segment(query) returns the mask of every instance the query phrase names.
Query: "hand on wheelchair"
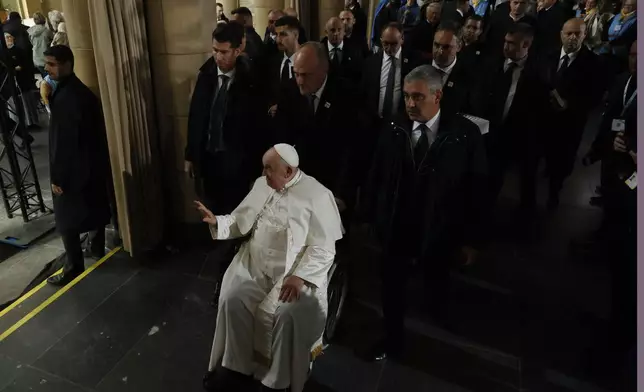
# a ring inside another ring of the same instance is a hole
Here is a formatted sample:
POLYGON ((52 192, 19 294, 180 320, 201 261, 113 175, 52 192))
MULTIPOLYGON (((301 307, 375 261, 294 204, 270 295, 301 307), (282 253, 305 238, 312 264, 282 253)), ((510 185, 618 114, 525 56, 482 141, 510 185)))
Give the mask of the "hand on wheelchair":
POLYGON ((288 303, 296 301, 299 297, 303 286, 304 286, 304 280, 296 276, 292 275, 285 279, 282 288, 280 292, 279 300, 288 303))

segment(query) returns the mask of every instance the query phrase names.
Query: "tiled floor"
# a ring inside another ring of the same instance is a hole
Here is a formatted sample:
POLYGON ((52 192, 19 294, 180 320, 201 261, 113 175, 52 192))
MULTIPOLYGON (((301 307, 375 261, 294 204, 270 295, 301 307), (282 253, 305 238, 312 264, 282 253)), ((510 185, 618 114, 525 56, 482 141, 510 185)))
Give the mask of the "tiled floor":
MULTIPOLYGON (((555 214, 541 213, 533 230, 525 231, 513 223, 513 199, 506 199, 496 221, 490 224, 495 240, 475 265, 453 271, 454 287, 449 297, 450 331, 437 328, 412 308, 422 302, 421 282, 412 281, 408 290, 412 309, 406 323, 408 331, 407 354, 402 362, 371 363, 361 360, 359 353, 379 336, 379 285, 374 248, 358 235, 350 266, 353 297, 344 312, 337 341, 316 362, 306 392, 386 392, 429 391, 436 392, 595 391, 610 390, 613 381, 591 371, 586 364, 598 341, 606 338, 602 329, 608 316, 610 290, 607 265, 582 257, 572 257, 568 241, 588 233, 598 224, 600 214, 586 203, 596 184, 596 168, 580 168, 567 185, 561 209, 555 214)), ((142 261, 118 254, 88 276, 0 344, 0 391, 123 392, 201 391, 201 377, 207 365, 214 327, 214 310, 210 307, 216 264, 205 248, 186 244, 178 254, 168 253, 142 261)), ((23 306, 0 318, 0 333, 54 291, 47 287, 23 306)), ((506 196, 512 194, 512 181, 508 181, 506 196)), ((615 362, 620 358, 604 358, 615 362)))

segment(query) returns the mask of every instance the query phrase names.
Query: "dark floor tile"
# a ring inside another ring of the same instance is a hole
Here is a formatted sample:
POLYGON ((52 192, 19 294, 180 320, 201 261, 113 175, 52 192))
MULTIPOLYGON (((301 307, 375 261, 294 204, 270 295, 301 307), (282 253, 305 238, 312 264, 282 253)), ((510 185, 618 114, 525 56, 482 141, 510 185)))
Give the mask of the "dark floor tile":
MULTIPOLYGON (((81 322, 95 309, 129 279, 137 273, 139 267, 125 254, 121 253, 114 256, 68 291, 7 338, 0 343, 0 353, 16 359, 25 364, 31 364, 53 345, 81 322)), ((115 317, 111 323, 121 318, 115 317)))
POLYGON ((0 355, 0 390, 1 390, 12 382, 18 374, 22 366, 20 363, 12 359, 2 355, 0 355))
POLYGON ((206 260, 207 250, 202 247, 196 247, 198 248, 184 250, 179 252, 174 251, 170 252, 167 251, 147 257, 143 263, 144 268, 175 274, 184 274, 192 276, 198 276, 203 267, 206 260))
POLYGON ((381 374, 383 365, 380 363, 367 363, 359 359, 354 355, 352 350, 338 345, 330 345, 322 356, 315 361, 311 378, 312 382, 317 385, 318 388, 325 387, 337 392, 358 392, 367 391, 372 392, 376 390, 377 384, 381 374))
POLYGON ((42 369, 88 387, 94 387, 118 362, 136 343, 140 338, 148 332, 169 308, 183 302, 187 287, 191 279, 183 275, 171 275, 143 269, 111 296, 77 326, 36 361, 35 366, 42 369))
POLYGON ((421 392, 469 392, 469 390, 451 383, 438 379, 420 371, 392 362, 389 362, 385 364, 378 387, 378 392, 408 391, 421 392))
POLYGON ((1 392, 23 392, 28 391, 51 392, 90 392, 92 391, 55 376, 41 371, 32 367, 25 366, 21 368, 18 377, 3 389, 0 389, 1 392))

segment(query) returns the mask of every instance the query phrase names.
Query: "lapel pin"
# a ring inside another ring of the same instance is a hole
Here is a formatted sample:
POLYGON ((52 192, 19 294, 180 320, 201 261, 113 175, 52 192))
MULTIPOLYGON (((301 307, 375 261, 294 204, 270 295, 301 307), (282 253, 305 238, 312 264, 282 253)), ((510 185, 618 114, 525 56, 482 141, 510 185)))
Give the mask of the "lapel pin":
POLYGON ((476 55, 480 55, 481 52, 480 51, 476 51, 476 55))
POLYGON ((325 108, 329 109, 331 107, 331 103, 330 102, 326 102, 324 106, 325 108))
POLYGON ((453 87, 454 83, 451 81, 447 83, 448 87, 453 87))
POLYGON ((408 58, 404 58, 403 61, 404 63, 408 63, 408 58))

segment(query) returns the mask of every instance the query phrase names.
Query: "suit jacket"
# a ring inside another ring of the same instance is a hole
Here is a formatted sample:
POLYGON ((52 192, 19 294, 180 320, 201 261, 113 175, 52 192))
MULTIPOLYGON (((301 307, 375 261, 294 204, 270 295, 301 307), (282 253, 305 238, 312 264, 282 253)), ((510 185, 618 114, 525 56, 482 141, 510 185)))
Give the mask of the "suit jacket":
POLYGON ((365 35, 359 35, 355 30, 350 37, 345 36, 344 43, 356 49, 362 53, 363 57, 367 57, 370 53, 369 46, 368 48, 366 37, 365 35))
POLYGON ((269 118, 272 129, 272 138, 271 145, 289 140, 289 132, 296 126, 298 117, 301 115, 300 110, 304 110, 301 105, 304 101, 301 95, 294 76, 286 80, 281 79, 281 65, 285 55, 282 53, 271 58, 267 67, 268 72, 264 78, 268 82, 266 108, 276 104, 278 108, 274 118, 269 118))
POLYGON ((480 83, 482 79, 475 72, 468 63, 457 59, 453 69, 444 84, 443 89, 443 96, 441 102, 441 108, 442 112, 452 115, 459 113, 465 113, 480 116, 482 111, 482 101, 480 93, 480 83))
POLYGON ((555 52, 561 48, 561 38, 560 34, 563 26, 567 19, 567 12, 564 6, 557 1, 549 10, 542 10, 537 13, 537 23, 535 39, 533 49, 541 56, 548 56, 555 52))
POLYGON ((436 30, 438 26, 430 24, 424 17, 410 32, 408 42, 406 44, 408 48, 415 52, 415 55, 432 53, 434 36, 436 30))
POLYGON ((463 27, 465 22, 469 16, 474 13, 473 9, 471 5, 468 11, 462 15, 456 8, 443 10, 441 17, 441 22, 452 22, 459 25, 459 27, 463 27))
POLYGON ((249 57, 252 61, 256 61, 262 57, 264 53, 264 44, 262 39, 253 27, 245 27, 246 35, 246 48, 245 50, 249 57))
POLYGON ((606 86, 602 79, 597 80, 597 75, 601 75, 603 67, 597 55, 582 45, 575 60, 567 68, 558 81, 556 77, 560 59, 561 46, 543 59, 545 63, 542 67, 547 84, 551 90, 556 90, 569 106, 564 111, 557 111, 551 108, 550 115, 551 125, 550 129, 555 132, 559 129, 567 129, 566 134, 572 137, 580 137, 583 132, 589 113, 599 102, 606 86))
POLYGON ((479 72, 480 68, 480 65, 485 63, 488 55, 487 47, 485 43, 479 40, 467 46, 464 46, 458 54, 458 61, 465 63, 470 72, 479 72))
POLYGON ((535 56, 529 56, 518 80, 514 97, 507 116, 503 120, 503 113, 507 97, 507 93, 499 88, 504 74, 506 59, 490 58, 485 66, 485 83, 484 88, 485 118, 490 120, 490 144, 495 154, 503 154, 514 151, 524 156, 530 153, 537 154, 537 135, 545 127, 544 114, 548 111, 549 101, 549 90, 543 79, 544 75, 540 68, 540 63, 535 56))
POLYGON ((505 36, 510 27, 516 23, 525 23, 536 29, 537 24, 537 20, 534 16, 526 14, 516 22, 510 16, 506 9, 502 8, 494 12, 490 18, 489 23, 484 33, 484 39, 490 51, 490 55, 502 57, 503 55, 503 49, 505 40, 505 36))
MULTIPOLYGON (((245 176, 252 177, 257 174, 253 168, 257 166, 266 143, 261 132, 258 132, 258 119, 264 118, 265 112, 260 100, 261 92, 249 69, 238 60, 235 76, 228 89, 226 111, 223 123, 223 138, 228 150, 224 152, 228 164, 223 170, 222 176, 245 176)), ((200 69, 190 105, 188 120, 188 132, 185 160, 192 162, 199 168, 206 153, 206 142, 210 118, 210 109, 218 87, 218 78, 217 67, 212 56, 200 69)))
MULTIPOLYGON (((349 44, 345 41, 343 46, 340 67, 336 67, 332 61, 330 71, 339 77, 350 81, 357 86, 361 78, 361 73, 363 65, 364 56, 361 48, 349 44)), ((321 42, 327 50, 327 54, 331 55, 328 50, 328 38, 324 37, 321 42)))
POLYGON ((294 145, 298 152, 300 159, 300 168, 313 177, 333 192, 335 196, 344 200, 346 204, 351 204, 354 197, 356 185, 351 160, 355 158, 351 154, 361 134, 355 107, 356 97, 348 82, 339 78, 335 75, 329 75, 314 117, 308 114, 308 104, 306 98, 301 96, 291 98, 292 118, 291 127, 285 135, 282 142, 294 145))

